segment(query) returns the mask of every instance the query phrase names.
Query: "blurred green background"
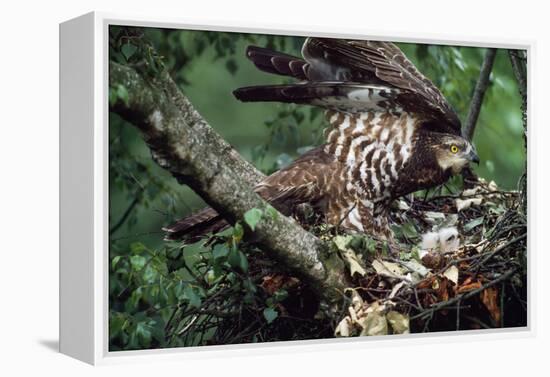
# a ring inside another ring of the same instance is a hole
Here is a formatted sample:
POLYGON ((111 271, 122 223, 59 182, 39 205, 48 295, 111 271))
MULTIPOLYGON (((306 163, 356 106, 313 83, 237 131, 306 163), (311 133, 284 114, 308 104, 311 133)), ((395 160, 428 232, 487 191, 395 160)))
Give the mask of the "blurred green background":
MULTIPOLYGON (((130 349, 164 346, 162 333, 163 325, 171 313, 169 307, 177 304, 181 278, 167 274, 168 257, 173 251, 163 240, 162 227, 204 206, 200 198, 188 188, 179 185, 172 176, 153 162, 148 149, 137 130, 113 113, 109 116, 110 159, 109 163, 110 195, 110 256, 111 260, 110 297, 111 349, 130 349), (173 285, 167 289, 166 282, 173 285)), ((163 60, 165 65, 180 88, 211 126, 246 158, 267 174, 283 167, 309 148, 322 143, 322 130, 326 125, 321 110, 305 106, 271 103, 242 103, 233 98, 232 91, 242 86, 288 82, 288 78, 260 72, 245 56, 245 49, 251 43, 299 56, 304 38, 247 34, 157 29, 142 29, 140 38, 148 39, 163 60)), ((482 163, 474 169, 482 177, 496 182, 501 188, 514 190, 523 171, 526 155, 522 138, 521 102, 507 51, 498 50, 474 138, 482 163)), ((480 48, 398 44, 418 68, 440 88, 464 121, 485 51, 480 48)), ((117 48, 110 48, 110 59, 126 65, 135 51, 132 43, 119 43, 117 48)), ((110 27, 111 41, 120 40, 121 27, 110 27)), ((197 253, 186 253, 189 258, 197 253)))

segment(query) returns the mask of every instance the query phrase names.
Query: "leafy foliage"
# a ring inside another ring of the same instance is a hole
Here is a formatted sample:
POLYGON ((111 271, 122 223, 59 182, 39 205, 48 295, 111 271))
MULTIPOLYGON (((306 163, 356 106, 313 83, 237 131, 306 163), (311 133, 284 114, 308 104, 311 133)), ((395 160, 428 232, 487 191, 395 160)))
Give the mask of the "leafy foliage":
MULTIPOLYGON (((262 341, 266 340, 291 339, 295 334, 287 335, 276 328, 288 326, 288 318, 278 323, 279 310, 300 312, 299 303, 288 301, 289 295, 285 287, 292 289, 297 284, 295 280, 283 278, 279 275, 265 276, 266 270, 277 271, 276 266, 264 258, 262 252, 242 242, 243 227, 239 222, 235 227, 210 239, 208 245, 203 247, 172 245, 153 250, 138 242, 130 244, 128 249, 111 248, 110 285, 110 350, 134 349, 262 341)), ((318 321, 309 318, 305 325, 329 328, 325 321, 318 321)))

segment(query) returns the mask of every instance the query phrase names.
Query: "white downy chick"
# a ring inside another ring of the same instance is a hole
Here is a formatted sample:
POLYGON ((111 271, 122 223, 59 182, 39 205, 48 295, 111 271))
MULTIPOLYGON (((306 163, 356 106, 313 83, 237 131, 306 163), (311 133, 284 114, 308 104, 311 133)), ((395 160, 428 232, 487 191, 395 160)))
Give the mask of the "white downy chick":
POLYGON ((431 251, 439 251, 439 234, 436 232, 429 232, 422 235, 422 240, 420 248, 419 256, 421 260, 426 254, 427 254, 431 251))
POLYGON ((422 235, 422 241, 420 246, 421 250, 419 254, 420 258, 421 258, 430 252, 446 253, 454 251, 458 249, 460 242, 458 235, 458 230, 454 227, 446 227, 448 228, 443 228, 436 232, 428 232, 422 235))
POLYGON ((455 251, 460 247, 460 241, 458 231, 456 227, 449 227, 440 229, 438 233, 439 235, 440 251, 443 253, 447 253, 455 251))

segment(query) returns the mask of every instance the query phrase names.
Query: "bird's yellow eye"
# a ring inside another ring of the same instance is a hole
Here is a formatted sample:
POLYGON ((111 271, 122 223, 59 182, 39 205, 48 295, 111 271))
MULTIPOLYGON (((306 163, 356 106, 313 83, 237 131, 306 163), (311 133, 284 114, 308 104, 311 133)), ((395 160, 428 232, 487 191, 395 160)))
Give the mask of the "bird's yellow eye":
POLYGON ((457 146, 453 144, 452 146, 451 144, 450 151, 453 153, 457 153, 459 149, 458 146, 457 146))

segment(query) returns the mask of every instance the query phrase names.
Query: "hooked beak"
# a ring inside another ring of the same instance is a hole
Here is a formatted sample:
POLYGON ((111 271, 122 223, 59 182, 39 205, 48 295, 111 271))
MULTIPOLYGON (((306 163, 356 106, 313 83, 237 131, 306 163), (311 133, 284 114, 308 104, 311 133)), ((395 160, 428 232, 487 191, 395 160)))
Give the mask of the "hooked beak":
POLYGON ((473 147, 468 154, 467 156, 468 160, 479 165, 480 161, 479 157, 477 154, 475 149, 473 147))

